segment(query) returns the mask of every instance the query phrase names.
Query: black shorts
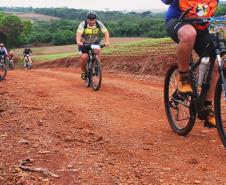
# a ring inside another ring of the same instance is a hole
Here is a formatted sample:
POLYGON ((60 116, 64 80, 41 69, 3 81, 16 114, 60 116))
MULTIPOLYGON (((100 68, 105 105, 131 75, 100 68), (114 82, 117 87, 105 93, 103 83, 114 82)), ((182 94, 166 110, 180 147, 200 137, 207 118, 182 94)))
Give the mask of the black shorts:
POLYGON ((87 48, 88 47, 80 46, 79 45, 78 49, 82 54, 85 53, 87 53, 88 55, 89 51, 87 48))
MULTIPOLYGON (((213 47, 209 45, 210 41, 214 40, 215 39, 215 35, 210 34, 208 30, 209 29, 203 30, 197 30, 196 28, 197 34, 196 40, 195 42, 194 49, 199 56, 207 55, 211 55, 210 54, 214 48, 211 48, 213 47)), ((165 24, 168 36, 169 36, 177 43, 179 43, 178 34, 179 29, 189 23, 184 23, 179 21, 179 19, 172 19, 168 21, 167 20, 166 24, 165 24)))
MULTIPOLYGON (((82 46, 78 46, 79 53, 80 51, 83 55, 83 53, 87 53, 88 55, 89 51, 87 48, 88 47, 82 46)), ((100 42, 96 42, 91 44, 93 44, 96 45, 94 44, 99 45, 100 42)))

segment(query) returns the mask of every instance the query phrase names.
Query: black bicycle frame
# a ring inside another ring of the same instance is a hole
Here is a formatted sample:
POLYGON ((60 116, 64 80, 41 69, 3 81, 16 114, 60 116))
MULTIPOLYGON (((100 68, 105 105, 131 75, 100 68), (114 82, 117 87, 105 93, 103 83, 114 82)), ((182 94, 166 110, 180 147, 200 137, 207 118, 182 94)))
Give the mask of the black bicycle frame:
POLYGON ((93 49, 90 49, 89 52, 89 60, 87 61, 91 61, 90 62, 95 60, 96 59, 96 55, 93 49))
MULTIPOLYGON (((217 48, 216 50, 216 56, 211 56, 210 59, 210 64, 208 72, 207 70, 207 75, 206 79, 204 83, 202 83, 202 87, 201 90, 200 95, 198 95, 197 90, 197 81, 194 76, 192 76, 194 84, 193 90, 194 88, 196 93, 195 92, 194 96, 197 101, 198 108, 198 112, 202 111, 204 107, 204 103, 206 99, 207 93, 210 87, 211 83, 212 76, 216 59, 217 59, 219 71, 219 79, 221 76, 222 81, 222 85, 224 90, 226 89, 226 80, 224 76, 224 61, 223 63, 220 57, 220 53, 217 48)), ((191 72, 195 71, 197 69, 201 62, 202 57, 200 57, 198 61, 195 63, 191 63, 191 72)), ((224 98, 226 101, 226 92, 224 92, 224 98)))

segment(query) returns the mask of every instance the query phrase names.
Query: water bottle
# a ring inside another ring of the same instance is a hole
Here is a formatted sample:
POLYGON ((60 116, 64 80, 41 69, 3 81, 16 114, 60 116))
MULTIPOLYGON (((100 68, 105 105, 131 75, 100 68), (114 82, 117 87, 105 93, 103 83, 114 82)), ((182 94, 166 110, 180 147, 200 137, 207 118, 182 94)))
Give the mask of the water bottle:
POLYGON ((208 69, 209 63, 209 57, 203 57, 201 60, 201 62, 199 66, 199 70, 198 85, 200 86, 202 85, 205 78, 206 73, 208 69))

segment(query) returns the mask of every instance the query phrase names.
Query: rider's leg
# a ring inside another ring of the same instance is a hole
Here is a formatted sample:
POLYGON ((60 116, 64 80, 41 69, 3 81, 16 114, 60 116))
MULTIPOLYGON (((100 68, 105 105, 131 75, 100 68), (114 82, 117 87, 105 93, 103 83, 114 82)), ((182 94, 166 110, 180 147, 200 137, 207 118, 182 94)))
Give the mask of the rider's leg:
POLYGON ((184 72, 188 71, 189 67, 189 62, 192 51, 195 43, 196 37, 196 31, 192 25, 185 25, 179 29, 178 33, 179 45, 178 43, 176 52, 179 64, 179 71, 184 72))
POLYGON ((28 57, 30 64, 32 64, 32 62, 31 57, 28 57))
MULTIPOLYGON (((216 86, 219 76, 218 68, 218 64, 216 63, 215 63, 209 89, 207 93, 206 100, 204 105, 204 109, 203 111, 205 116, 205 120, 206 126, 212 127, 213 125, 214 127, 216 126, 216 122, 215 117, 213 106, 214 99, 214 95, 216 86)), ((215 39, 215 37, 214 36, 209 34, 208 30, 204 30, 202 31, 198 31, 197 35, 198 34, 195 46, 195 50, 199 56, 207 56, 211 53, 213 48, 210 48, 206 46, 211 46, 211 44, 209 44, 210 41, 215 39)))
POLYGON ((26 60, 24 56, 24 67, 26 67, 26 60))
POLYGON ((214 100, 214 95, 216 86, 219 76, 218 68, 218 64, 215 63, 214 67, 211 81, 210 88, 207 94, 206 100, 209 101, 213 102, 214 100))
MULTIPOLYGON (((215 64, 212 76, 212 78, 209 91, 208 90, 206 99, 205 104, 205 108, 207 111, 206 120, 207 124, 209 124, 212 126, 216 126, 216 122, 215 117, 213 106, 214 98, 215 91, 217 82, 219 77, 218 66, 219 65, 215 64)), ((208 126, 210 125, 208 125, 206 125, 208 126)))
POLYGON ((192 87, 189 74, 189 62, 192 52, 195 43, 196 37, 196 31, 192 25, 185 25, 179 29, 178 34, 179 43, 177 46, 176 52, 178 61, 179 69, 179 77, 178 90, 183 93, 192 93, 192 87))
POLYGON ((99 49, 95 49, 96 56, 99 61, 101 61, 101 50, 99 49))
POLYGON ((79 60, 80 64, 80 65, 82 72, 86 72, 86 65, 88 58, 88 54, 87 53, 83 53, 80 58, 79 60))
POLYGON ((178 90, 183 93, 192 93, 192 87, 190 78, 189 73, 189 62, 192 51, 196 38, 196 31, 193 26, 185 23, 180 22, 180 20, 176 19, 172 19, 166 22, 166 29, 168 34, 174 41, 178 43, 177 50, 176 52, 177 56, 180 74, 179 77, 178 90))
POLYGON ((80 66, 82 71, 81 75, 81 79, 84 80, 85 80, 87 76, 86 71, 86 65, 88 58, 88 54, 87 53, 83 53, 80 58, 79 60, 80 62, 80 66))

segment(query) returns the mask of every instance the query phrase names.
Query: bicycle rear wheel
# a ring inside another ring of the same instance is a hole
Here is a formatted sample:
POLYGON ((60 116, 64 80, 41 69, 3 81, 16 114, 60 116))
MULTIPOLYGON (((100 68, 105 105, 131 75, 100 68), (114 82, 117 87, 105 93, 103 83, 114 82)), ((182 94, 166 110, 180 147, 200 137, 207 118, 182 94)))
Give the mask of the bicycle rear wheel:
POLYGON ((5 78, 5 77, 7 73, 7 68, 4 62, 0 62, 0 80, 6 79, 5 78))
POLYGON ((179 93, 177 89, 178 81, 178 75, 179 71, 178 69, 178 65, 173 65, 168 71, 165 78, 164 91, 164 99, 165 109, 168 121, 171 127, 174 132, 180 135, 187 135, 192 129, 194 125, 196 118, 196 110, 195 101, 192 96, 188 95, 183 95, 179 93))
POLYGON ((97 59, 96 59, 92 62, 91 71, 91 78, 92 86, 93 90, 98 91, 100 89, 102 80, 102 69, 100 61, 97 59))
POLYGON ((215 107, 214 105, 215 112, 216 122, 218 133, 220 137, 221 141, 225 148, 226 148, 226 100, 224 98, 224 91, 225 91, 222 87, 222 80, 223 79, 219 78, 216 88, 215 93, 215 107))

